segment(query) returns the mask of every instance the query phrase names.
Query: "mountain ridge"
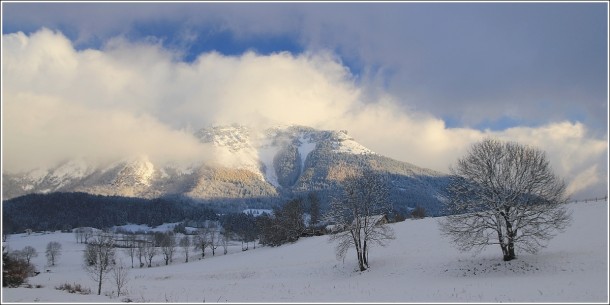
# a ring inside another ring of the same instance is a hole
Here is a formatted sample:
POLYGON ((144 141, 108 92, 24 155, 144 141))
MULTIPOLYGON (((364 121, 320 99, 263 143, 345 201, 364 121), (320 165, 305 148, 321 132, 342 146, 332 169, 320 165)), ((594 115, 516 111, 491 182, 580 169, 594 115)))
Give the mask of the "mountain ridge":
POLYGON ((434 215, 439 214, 443 190, 447 178, 445 174, 386 157, 376 153, 357 142, 344 130, 318 130, 310 127, 294 125, 272 127, 261 130, 239 125, 204 127, 193 134, 201 143, 214 148, 217 162, 209 162, 209 156, 202 156, 201 160, 190 165, 178 165, 179 160, 173 163, 158 164, 152 161, 145 155, 116 161, 107 166, 97 166, 82 159, 69 160, 49 169, 39 169, 19 174, 3 173, 3 199, 9 199, 32 193, 67 192, 84 192, 93 194, 151 198, 179 195, 200 202, 235 199, 242 200, 246 206, 252 200, 259 202, 268 198, 269 204, 289 198, 303 196, 310 192, 319 193, 323 200, 328 201, 339 191, 342 172, 347 168, 354 169, 370 168, 389 178, 393 201, 396 206, 404 210, 422 205, 434 215))

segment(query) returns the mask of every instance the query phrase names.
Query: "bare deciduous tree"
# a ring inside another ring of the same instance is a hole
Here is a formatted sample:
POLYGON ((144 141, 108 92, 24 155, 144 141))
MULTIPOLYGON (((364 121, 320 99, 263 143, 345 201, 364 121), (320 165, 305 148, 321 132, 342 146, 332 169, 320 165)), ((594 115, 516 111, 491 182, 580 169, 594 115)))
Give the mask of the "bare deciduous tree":
POLYGON ((101 294, 102 283, 107 274, 112 270, 115 264, 115 256, 114 241, 111 235, 102 233, 89 239, 88 243, 85 249, 84 258, 84 268, 93 280, 98 283, 98 295, 101 294))
POLYGON ((207 226, 202 227, 204 228, 199 228, 197 232, 197 234, 194 239, 195 247, 195 249, 200 249, 202 254, 202 258, 206 257, 205 256, 205 250, 209 245, 209 230, 207 226))
POLYGON ((129 280, 129 269, 124 266, 121 260, 119 260, 112 270, 111 276, 114 283, 117 289, 117 297, 118 297, 123 293, 125 292, 125 288, 129 280))
POLYGON ((343 195, 339 198, 334 199, 331 203, 329 212, 325 216, 326 220, 335 224, 336 229, 332 234, 329 240, 338 242, 336 253, 338 258, 344 258, 349 248, 354 247, 356 251, 360 272, 368 269, 368 252, 371 244, 385 245, 386 241, 394 239, 393 230, 382 221, 392 209, 389 199, 387 182, 381 176, 368 169, 359 173, 353 172, 346 175, 343 180, 343 195))
POLYGON ((160 246, 161 246, 161 251, 163 255, 165 262, 166 266, 167 265, 171 262, 173 262, 173 257, 176 247, 176 241, 173 232, 165 232, 167 233, 163 233, 160 246))
POLYGON ((231 237, 231 233, 229 231, 223 230, 219 236, 220 244, 222 245, 223 249, 223 253, 225 256, 228 252, 229 241, 231 237))
POLYGON ((187 235, 186 235, 182 237, 179 242, 179 246, 183 249, 183 253, 185 254, 185 262, 189 263, 188 262, 189 255, 191 244, 191 240, 189 236, 187 235))
POLYGON ((93 228, 89 227, 78 227, 80 228, 75 228, 73 231, 75 235, 76 241, 79 243, 84 243, 86 244, 91 237, 92 237, 94 233, 93 228))
POLYGON ((135 234, 128 234, 126 238, 127 244, 127 248, 125 248, 125 253, 130 256, 131 260, 131 268, 134 268, 134 258, 136 255, 138 251, 137 244, 137 238, 135 234))
POLYGON ((54 266, 57 259, 61 254, 61 250, 62 246, 59 242, 49 242, 46 248, 46 252, 45 252, 49 265, 54 266))
POLYGON ((215 256, 215 251, 218 247, 219 246, 218 242, 218 238, 219 232, 217 227, 216 224, 210 224, 209 229, 208 236, 209 242, 208 240, 209 247, 212 251, 212 255, 215 256))
POLYGON ((147 240, 142 237, 138 235, 136 238, 137 255, 139 260, 139 265, 141 269, 145 264, 144 263, 146 261, 145 254, 145 248, 147 241, 147 240), (143 263, 143 258, 144 258, 144 262, 143 263))
POLYGON ((35 248, 34 248, 30 246, 27 246, 23 248, 21 252, 24 258, 28 264, 30 264, 31 258, 39 256, 38 255, 38 253, 35 248))
POLYGON ((446 209, 450 216, 439 222, 443 234, 449 238, 461 251, 480 250, 489 245, 498 244, 502 251, 504 261, 515 259, 515 247, 533 254, 559 231, 563 231, 570 224, 570 216, 563 205, 567 202, 564 182, 554 175, 544 152, 537 149, 512 142, 503 142, 493 139, 486 139, 473 145, 465 158, 459 159, 456 166, 450 170, 453 176, 448 188, 448 199, 446 209))
POLYGON ((150 237, 146 240, 142 242, 143 250, 143 252, 145 259, 148 263, 148 268, 152 267, 152 260, 157 253, 157 248, 155 247, 154 240, 154 236, 148 236, 150 237))

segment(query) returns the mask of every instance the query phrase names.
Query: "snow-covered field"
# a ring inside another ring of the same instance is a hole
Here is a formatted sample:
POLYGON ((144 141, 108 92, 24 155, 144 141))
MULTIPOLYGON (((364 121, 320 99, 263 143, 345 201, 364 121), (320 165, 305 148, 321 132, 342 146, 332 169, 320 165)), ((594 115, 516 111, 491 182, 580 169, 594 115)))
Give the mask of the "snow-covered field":
MULTIPOLYGON (((14 250, 30 245, 36 248, 40 255, 32 260, 42 273, 29 279, 29 284, 44 286, 40 288, 2 288, 2 302, 121 302, 128 298, 137 302, 422 302, 608 302, 608 213, 607 202, 572 204, 573 224, 536 255, 518 253, 518 259, 503 263, 498 247, 490 247, 477 256, 458 252, 440 235, 436 219, 409 220, 392 225, 397 238, 384 248, 372 248, 370 255, 370 270, 358 273, 354 254, 350 252, 344 262, 335 259, 334 244, 329 243, 327 236, 304 238, 295 243, 276 248, 260 247, 243 252, 240 245, 233 246, 227 255, 207 253, 205 259, 198 260, 199 252, 191 251, 191 261, 183 264, 184 256, 179 250, 170 266, 163 266, 160 255, 154 258, 159 267, 130 269, 128 295, 117 298, 104 295, 115 289, 109 279, 104 283, 102 296, 71 294, 54 288, 64 283, 79 283, 95 292, 95 284, 82 269, 82 244, 77 244, 73 234, 59 233, 26 236, 21 234, 10 236, 7 244, 14 250), (43 249, 49 241, 59 241, 64 247, 56 267, 47 267, 43 249)), ((126 254, 119 250, 124 262, 128 262, 126 254)))

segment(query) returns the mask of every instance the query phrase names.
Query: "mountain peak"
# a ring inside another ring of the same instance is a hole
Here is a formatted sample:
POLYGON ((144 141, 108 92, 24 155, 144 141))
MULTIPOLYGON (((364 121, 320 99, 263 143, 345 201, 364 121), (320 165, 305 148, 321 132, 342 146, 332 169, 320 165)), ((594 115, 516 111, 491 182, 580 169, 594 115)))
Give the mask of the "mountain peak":
POLYGON ((238 200, 245 203, 252 202, 270 202, 316 192, 328 202, 340 189, 340 181, 335 179, 338 163, 355 169, 369 167, 391 178, 394 197, 399 206, 427 205, 431 215, 438 209, 440 194, 439 186, 444 183, 442 174, 382 156, 360 144, 344 130, 320 130, 305 126, 283 125, 260 129, 235 124, 202 128, 193 134, 203 143, 210 143, 216 148, 212 152, 217 156, 213 164, 207 155, 185 167, 180 160, 171 160, 159 165, 145 155, 119 160, 102 168, 79 159, 71 160, 52 168, 33 171, 26 174, 3 174, 3 197, 7 199, 35 192, 70 192, 77 191, 95 194, 131 196, 149 198, 178 194, 197 200, 220 202, 238 200))

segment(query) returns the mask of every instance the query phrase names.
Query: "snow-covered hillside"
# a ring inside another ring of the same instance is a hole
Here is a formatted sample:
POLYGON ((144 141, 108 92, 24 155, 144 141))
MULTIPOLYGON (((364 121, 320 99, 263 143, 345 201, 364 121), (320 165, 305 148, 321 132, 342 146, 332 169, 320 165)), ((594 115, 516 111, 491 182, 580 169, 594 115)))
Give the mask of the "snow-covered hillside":
MULTIPOLYGON (((227 255, 206 256, 204 260, 198 260, 199 252, 192 251, 191 263, 183 263, 184 256, 179 251, 171 265, 163 266, 159 255, 155 260, 157 267, 130 270, 128 288, 129 294, 120 298, 103 296, 70 294, 53 288, 64 283, 79 283, 94 290, 94 283, 82 269, 82 244, 76 244, 73 234, 57 233, 42 235, 11 235, 7 245, 12 249, 21 249, 30 244, 41 254, 33 260, 42 273, 28 281, 34 285, 42 285, 42 288, 2 288, 2 302, 118 302, 128 299, 138 302, 417 302, 591 302, 608 303, 608 211, 607 202, 572 204, 569 207, 573 214, 573 224, 536 255, 520 253, 515 261, 502 262, 500 250, 495 247, 490 247, 477 256, 458 252, 439 234, 437 219, 410 220, 392 225, 397 238, 384 248, 372 248, 370 255, 370 269, 364 272, 356 272, 357 264, 351 251, 343 262, 335 259, 334 244, 328 242, 328 236, 304 238, 295 243, 275 248, 259 247, 242 252, 240 246, 234 245, 227 255), (45 267, 44 247, 50 241, 60 241, 63 246, 63 253, 55 267, 45 267)), ((102 288, 106 293, 114 289, 108 280, 102 288)), ((127 263, 125 253, 118 251, 127 263)))

